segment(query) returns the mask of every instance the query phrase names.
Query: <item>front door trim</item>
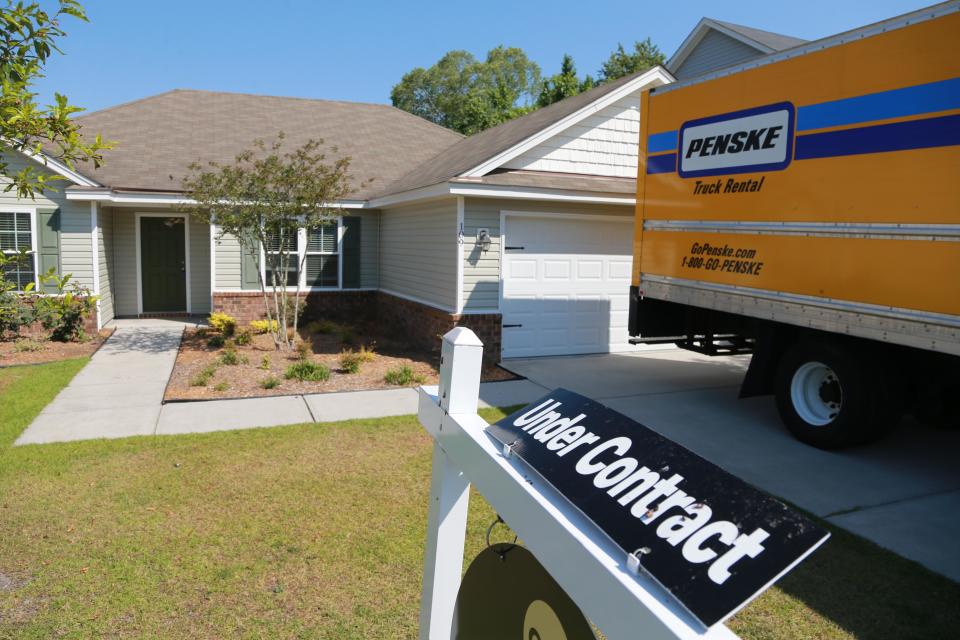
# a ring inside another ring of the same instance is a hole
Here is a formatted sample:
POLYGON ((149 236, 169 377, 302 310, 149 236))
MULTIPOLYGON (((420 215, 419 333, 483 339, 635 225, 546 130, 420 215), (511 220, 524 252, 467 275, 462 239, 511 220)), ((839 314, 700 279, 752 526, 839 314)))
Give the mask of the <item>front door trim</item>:
POLYGON ((143 315, 142 269, 141 260, 141 217, 153 217, 164 218, 179 217, 184 219, 185 279, 186 314, 192 314, 191 293, 191 272, 190 249, 190 219, 186 213, 136 212, 135 217, 136 274, 138 315, 143 315))

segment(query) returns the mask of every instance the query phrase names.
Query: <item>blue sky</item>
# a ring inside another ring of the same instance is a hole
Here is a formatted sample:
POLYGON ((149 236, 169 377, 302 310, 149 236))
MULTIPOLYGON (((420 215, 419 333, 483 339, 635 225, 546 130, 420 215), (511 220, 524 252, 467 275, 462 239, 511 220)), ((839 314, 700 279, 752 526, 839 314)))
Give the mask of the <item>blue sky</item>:
POLYGON ((619 41, 626 45, 649 36, 669 57, 702 15, 808 39, 818 38, 927 6, 930 2, 903 0, 873 0, 735 1, 609 2, 580 0, 455 2, 365 2, 210 0, 148 2, 144 0, 85 0, 91 23, 66 22, 68 36, 61 44, 64 54, 49 63, 46 77, 34 87, 45 104, 56 90, 68 95, 73 103, 93 110, 177 88, 186 88, 387 103, 391 88, 411 67, 431 65, 449 49, 467 49, 479 57, 498 44, 522 47, 547 75, 558 70, 563 53, 573 54, 579 73, 594 73, 619 41))

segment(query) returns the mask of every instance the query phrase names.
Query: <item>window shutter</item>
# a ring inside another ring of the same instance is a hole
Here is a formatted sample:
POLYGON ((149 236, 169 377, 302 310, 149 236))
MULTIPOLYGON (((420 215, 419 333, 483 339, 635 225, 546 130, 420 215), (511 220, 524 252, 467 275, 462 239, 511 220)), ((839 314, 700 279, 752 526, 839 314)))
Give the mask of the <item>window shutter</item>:
MULTIPOLYGON (((40 276, 44 275, 52 267, 56 273, 61 274, 60 247, 61 214, 59 209, 51 209, 38 209, 37 216, 38 221, 37 254, 37 269, 40 276)), ((56 287, 53 283, 45 284, 41 283, 41 289, 47 293, 56 293, 56 287)))
POLYGON ((345 216, 342 221, 344 232, 342 244, 343 275, 342 282, 344 288, 361 288, 361 228, 362 219, 358 216, 345 216))
POLYGON ((260 290, 259 271, 259 244, 255 239, 251 238, 250 242, 241 243, 241 288, 244 290, 260 290), (251 253, 252 248, 257 255, 251 253))

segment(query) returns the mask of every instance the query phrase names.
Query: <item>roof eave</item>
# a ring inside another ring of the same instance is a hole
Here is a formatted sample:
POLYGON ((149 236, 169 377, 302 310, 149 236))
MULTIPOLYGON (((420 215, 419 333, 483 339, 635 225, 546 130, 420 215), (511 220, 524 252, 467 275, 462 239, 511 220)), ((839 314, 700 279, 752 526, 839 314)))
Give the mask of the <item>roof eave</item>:
POLYGON ((25 147, 18 148, 17 143, 4 139, 0 139, 0 144, 14 152, 19 153, 38 163, 43 165, 55 173, 79 186, 86 187, 98 187, 103 185, 71 168, 66 164, 45 153, 34 151, 25 147))
POLYGON ((636 204, 635 196, 589 191, 485 184, 461 179, 452 180, 395 194, 391 194, 372 199, 368 202, 366 208, 377 209, 446 197, 504 198, 522 200, 537 200, 555 202, 574 202, 588 204, 615 204, 632 206, 636 204))

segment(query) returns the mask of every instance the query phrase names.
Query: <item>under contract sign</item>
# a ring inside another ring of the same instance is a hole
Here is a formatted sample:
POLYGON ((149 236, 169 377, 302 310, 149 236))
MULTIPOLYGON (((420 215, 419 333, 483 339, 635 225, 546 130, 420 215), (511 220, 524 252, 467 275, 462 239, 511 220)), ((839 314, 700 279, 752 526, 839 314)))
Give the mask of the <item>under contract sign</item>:
POLYGON ((829 534, 788 507, 681 446, 638 423, 587 398, 560 388, 529 406, 488 427, 488 432, 565 496, 624 551, 624 564, 644 571, 667 589, 683 606, 708 627, 729 617, 825 541, 829 534))

